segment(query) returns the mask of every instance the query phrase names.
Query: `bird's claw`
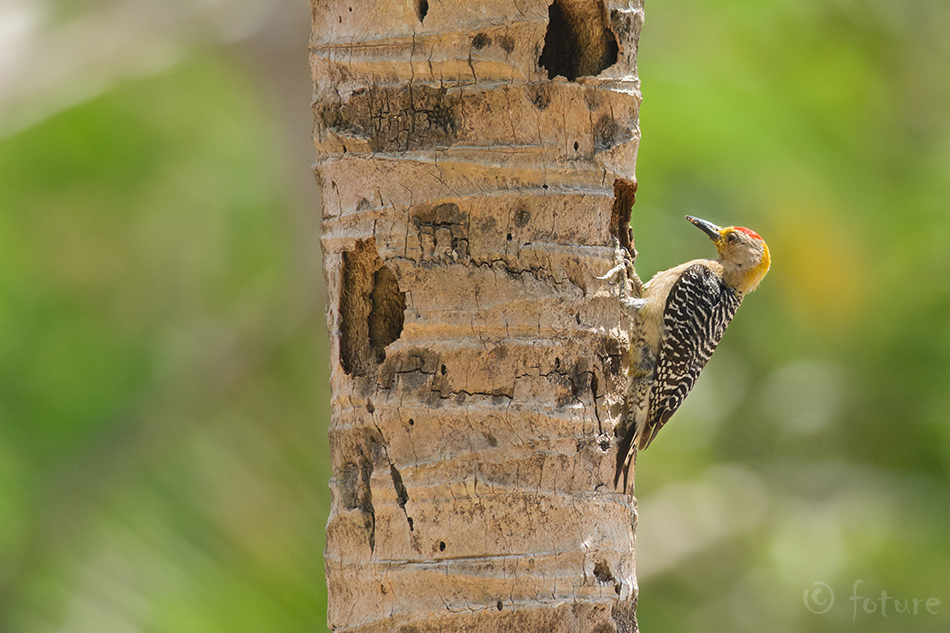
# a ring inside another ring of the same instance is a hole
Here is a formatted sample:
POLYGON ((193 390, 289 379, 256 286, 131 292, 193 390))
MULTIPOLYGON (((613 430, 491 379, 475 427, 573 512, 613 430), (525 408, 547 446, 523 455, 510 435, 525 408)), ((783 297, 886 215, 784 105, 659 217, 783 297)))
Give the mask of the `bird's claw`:
POLYGON ((619 241, 615 237, 613 241, 615 266, 603 275, 594 278, 607 281, 611 285, 618 284, 620 288, 620 303, 629 312, 635 312, 644 306, 645 300, 640 298, 642 287, 640 280, 635 271, 629 251, 621 246, 619 241))
POLYGON ((612 284, 613 282, 613 277, 622 272, 626 272, 626 265, 623 263, 617 265, 602 276, 595 276, 595 279, 600 280, 605 280, 612 284))
POLYGON ((647 300, 643 298, 626 296, 620 296, 620 302, 623 308, 628 312, 636 312, 643 308, 646 304, 647 300))

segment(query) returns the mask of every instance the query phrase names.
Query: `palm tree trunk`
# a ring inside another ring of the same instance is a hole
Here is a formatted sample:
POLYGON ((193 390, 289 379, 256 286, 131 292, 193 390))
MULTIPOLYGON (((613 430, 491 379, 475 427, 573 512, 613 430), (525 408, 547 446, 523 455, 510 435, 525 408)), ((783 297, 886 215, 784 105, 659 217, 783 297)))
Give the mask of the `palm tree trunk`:
POLYGON ((614 288, 592 278, 613 266, 613 238, 632 250, 627 226, 635 187, 634 169, 638 138, 639 83, 636 76, 636 46, 643 14, 641 0, 431 0, 314 0, 311 62, 315 84, 316 177, 322 189, 324 256, 331 344, 332 415, 330 429, 333 504, 327 530, 328 623, 337 631, 608 631, 635 631, 634 498, 614 488, 615 427, 621 420, 630 337, 614 288))

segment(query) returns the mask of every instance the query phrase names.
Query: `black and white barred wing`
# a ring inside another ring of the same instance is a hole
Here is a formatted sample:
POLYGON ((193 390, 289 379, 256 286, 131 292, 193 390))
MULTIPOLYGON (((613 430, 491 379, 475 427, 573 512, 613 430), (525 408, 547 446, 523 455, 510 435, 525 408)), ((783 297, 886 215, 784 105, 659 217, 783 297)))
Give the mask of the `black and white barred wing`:
POLYGON ((683 402, 718 344, 741 302, 741 297, 722 284, 718 276, 707 266, 696 264, 686 269, 670 290, 664 312, 664 334, 658 355, 656 374, 645 429, 639 435, 639 446, 645 448, 683 402))

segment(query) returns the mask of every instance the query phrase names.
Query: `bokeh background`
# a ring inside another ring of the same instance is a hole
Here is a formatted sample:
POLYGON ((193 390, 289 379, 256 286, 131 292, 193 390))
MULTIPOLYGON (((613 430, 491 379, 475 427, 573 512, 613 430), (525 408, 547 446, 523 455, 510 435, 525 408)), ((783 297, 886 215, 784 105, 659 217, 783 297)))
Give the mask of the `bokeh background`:
POLYGON ((0 0, 0 632, 37 632, 309 632, 326 630, 321 536, 329 506, 327 457, 328 370, 319 239, 319 194, 310 171, 314 158, 307 45, 310 28, 308 0, 0 0))
MULTIPOLYGON (((313 182, 307 0, 0 0, 0 632, 308 632, 324 630, 323 531, 329 506, 327 455, 327 351, 318 242, 318 193, 313 182)), ((707 239, 682 219, 685 213, 758 230, 771 245, 773 270, 743 307, 688 401, 638 463, 640 619, 643 631, 945 631, 950 629, 950 96, 950 6, 942 0, 743 0, 649 2, 639 55, 644 97, 634 227, 641 276, 713 251, 707 239)))

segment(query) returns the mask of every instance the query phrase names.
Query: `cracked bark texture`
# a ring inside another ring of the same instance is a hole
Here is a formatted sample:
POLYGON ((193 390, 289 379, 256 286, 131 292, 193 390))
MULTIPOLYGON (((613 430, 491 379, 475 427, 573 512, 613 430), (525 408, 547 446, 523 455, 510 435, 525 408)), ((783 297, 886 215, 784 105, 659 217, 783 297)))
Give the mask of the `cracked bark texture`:
POLYGON ((614 487, 615 429, 621 420, 629 354, 629 319, 620 311, 615 288, 593 278, 614 265, 613 238, 633 250, 627 225, 634 196, 639 102, 636 55, 643 1, 360 0, 313 0, 311 60, 315 89, 316 178, 321 187, 324 219, 322 237, 331 342, 332 409, 330 431, 333 500, 327 531, 328 624, 336 631, 635 631, 636 585, 634 563, 635 499, 614 487))

